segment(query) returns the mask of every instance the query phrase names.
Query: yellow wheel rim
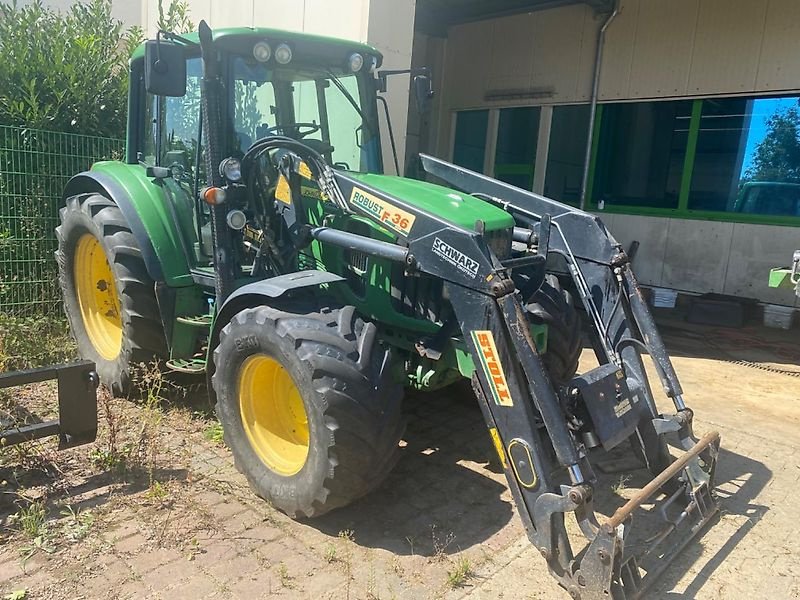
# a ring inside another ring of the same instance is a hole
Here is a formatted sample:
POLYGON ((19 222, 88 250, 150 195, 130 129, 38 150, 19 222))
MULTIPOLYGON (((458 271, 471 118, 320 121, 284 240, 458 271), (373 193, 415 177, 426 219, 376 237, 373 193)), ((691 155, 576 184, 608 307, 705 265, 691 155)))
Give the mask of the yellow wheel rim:
POLYGON ((239 407, 244 430, 253 449, 265 465, 278 474, 288 476, 298 473, 306 463, 309 447, 309 432, 308 419, 300 393, 291 376, 275 359, 261 353, 246 358, 239 375, 239 407))
POLYGON ((122 324, 120 303, 112 271, 102 246, 95 236, 87 233, 78 240, 73 266, 74 280, 81 316, 88 338, 100 356, 111 361, 119 355, 122 344, 122 324))

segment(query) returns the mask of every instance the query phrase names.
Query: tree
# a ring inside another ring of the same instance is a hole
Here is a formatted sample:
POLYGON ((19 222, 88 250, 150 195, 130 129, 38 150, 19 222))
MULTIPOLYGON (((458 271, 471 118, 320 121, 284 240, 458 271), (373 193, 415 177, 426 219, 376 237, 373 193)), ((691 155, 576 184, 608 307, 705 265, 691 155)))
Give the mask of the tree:
POLYGON ((751 166, 746 170, 745 179, 752 181, 764 181, 800 183, 800 113, 797 108, 790 108, 773 114, 766 120, 767 131, 763 139, 756 148, 751 166))
POLYGON ((44 6, 40 0, 35 0, 31 5, 19 7, 14 3, 0 3, 0 80, 0 124, 121 138, 125 132, 128 78, 127 61, 132 50, 142 41, 141 28, 124 29, 121 22, 111 17, 111 0, 93 0, 73 4, 67 12, 61 13, 44 6))
POLYGON ((187 0, 172 0, 165 11, 162 0, 158 0, 158 18, 157 25, 160 30, 169 31, 173 33, 187 33, 195 30, 195 27, 189 16, 189 9, 187 0))

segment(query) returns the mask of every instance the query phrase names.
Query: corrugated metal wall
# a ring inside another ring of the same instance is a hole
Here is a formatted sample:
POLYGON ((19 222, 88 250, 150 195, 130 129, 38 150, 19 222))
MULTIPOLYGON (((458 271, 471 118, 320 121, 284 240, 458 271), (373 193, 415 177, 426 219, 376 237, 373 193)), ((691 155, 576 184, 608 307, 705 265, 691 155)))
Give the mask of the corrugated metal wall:
MULTIPOLYGON (((800 0, 622 0, 620 13, 607 32, 599 99, 606 101, 800 90, 800 0)), ((433 67, 443 73, 435 151, 447 158, 452 144, 453 111, 474 108, 497 108, 522 104, 543 105, 589 101, 597 32, 602 20, 586 5, 572 6, 451 27, 441 63, 433 67), (536 100, 485 101, 487 91, 538 90, 546 96, 536 100)), ((643 243, 635 267, 645 283, 697 292, 711 291, 757 298, 763 301, 792 305, 797 301, 791 291, 767 289, 768 268, 789 262, 793 250, 800 246, 800 228, 605 214, 601 216, 622 243, 636 239, 643 243)))
MULTIPOLYGON (((607 33, 600 90, 600 101, 800 89, 800 0, 622 0, 620 12, 607 33)), ((484 97, 491 90, 537 89, 553 94, 534 103, 555 104, 589 101, 597 32, 602 20, 587 5, 572 6, 455 26, 449 30, 445 63, 438 66, 446 72, 443 103, 446 110, 519 104, 519 100, 485 102, 484 97)), ((440 140, 449 140, 449 131, 441 131, 440 140)))

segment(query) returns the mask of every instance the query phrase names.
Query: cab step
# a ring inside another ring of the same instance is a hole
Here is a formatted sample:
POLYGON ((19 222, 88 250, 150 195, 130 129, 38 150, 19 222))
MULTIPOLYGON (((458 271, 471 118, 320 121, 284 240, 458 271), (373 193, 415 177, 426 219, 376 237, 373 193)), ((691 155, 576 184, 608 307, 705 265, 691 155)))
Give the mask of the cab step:
POLYGON ((206 360, 199 358, 183 359, 179 358, 177 359, 170 359, 166 361, 166 365, 170 370, 183 373, 194 374, 204 373, 206 368, 206 360))

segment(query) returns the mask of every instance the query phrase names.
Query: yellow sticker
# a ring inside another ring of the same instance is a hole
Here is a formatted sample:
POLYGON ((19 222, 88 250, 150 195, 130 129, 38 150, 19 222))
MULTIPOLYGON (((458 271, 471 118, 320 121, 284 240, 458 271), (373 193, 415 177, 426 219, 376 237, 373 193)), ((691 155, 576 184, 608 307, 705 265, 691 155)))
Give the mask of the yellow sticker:
POLYGON ((311 180, 313 177, 312 173, 308 165, 304 161, 300 161, 298 168, 298 172, 303 178, 311 180))
POLYGON ((278 181, 276 186, 275 195, 276 199, 288 205, 292 205, 292 200, 290 186, 288 181, 283 175, 279 175, 278 181))
POLYGON ((499 357, 492 332, 487 330, 473 330, 471 334, 477 349, 483 369, 490 384, 491 390, 495 403, 501 406, 513 406, 513 402, 504 372, 499 357))
POLYGON ((402 235, 407 236, 409 235, 413 226, 416 216, 381 199, 365 191, 358 188, 353 188, 350 198, 349 203, 381 221, 385 226, 402 235))
POLYGON ((328 196, 318 188, 316 187, 301 185, 300 191, 303 196, 326 202, 328 201, 328 196))
POLYGON ((535 488, 538 482, 538 477, 535 469, 535 465, 528 443, 516 438, 510 442, 508 447, 509 461, 512 467, 517 480, 523 487, 530 489, 535 488), (514 448, 518 446, 522 448, 524 452, 522 456, 517 452, 516 457, 514 448), (528 473, 522 470, 526 465, 531 471, 528 473))
POLYGON ((503 468, 505 469, 507 465, 506 457, 502 442, 499 436, 497 429, 492 426, 489 430, 490 436, 495 446, 496 450, 501 462, 503 468))

